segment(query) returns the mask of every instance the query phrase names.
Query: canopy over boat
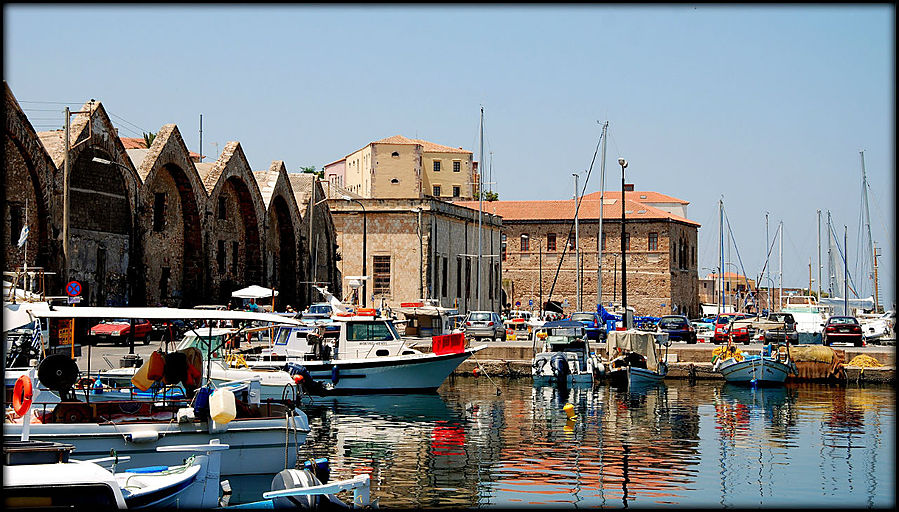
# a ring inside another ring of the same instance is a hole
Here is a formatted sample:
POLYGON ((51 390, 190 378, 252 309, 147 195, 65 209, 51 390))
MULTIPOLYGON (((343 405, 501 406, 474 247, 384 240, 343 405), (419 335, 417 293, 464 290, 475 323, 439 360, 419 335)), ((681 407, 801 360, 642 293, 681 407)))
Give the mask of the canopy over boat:
POLYGON ((44 309, 29 309, 30 314, 37 318, 115 318, 159 320, 177 319, 188 320, 218 320, 255 321, 276 324, 303 325, 301 321, 293 318, 267 313, 259 313, 244 311, 188 309, 160 307, 56 307, 44 309))
POLYGON ((658 370, 658 357, 656 347, 657 340, 654 333, 632 329, 623 331, 609 331, 606 342, 610 359, 618 356, 616 348, 633 352, 643 355, 646 359, 647 369, 654 372, 658 370))
POLYGON ((270 298, 279 294, 279 292, 275 290, 257 285, 252 285, 245 288, 232 292, 231 296, 237 298, 251 299, 270 298))

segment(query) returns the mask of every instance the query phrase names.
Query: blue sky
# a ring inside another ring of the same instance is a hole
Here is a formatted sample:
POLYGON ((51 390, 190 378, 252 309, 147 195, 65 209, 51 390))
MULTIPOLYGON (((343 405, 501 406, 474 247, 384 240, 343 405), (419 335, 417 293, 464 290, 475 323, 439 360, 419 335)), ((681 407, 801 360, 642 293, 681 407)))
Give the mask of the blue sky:
MULTIPOLYGON (((290 170, 334 161, 374 140, 398 134, 472 150, 479 159, 479 108, 485 108, 485 161, 501 199, 564 199, 572 196, 574 172, 589 169, 604 120, 610 121, 606 168, 606 190, 620 185, 619 154, 629 161, 627 182, 689 201, 688 216, 701 224, 698 253, 700 267, 718 266, 718 199, 722 197, 736 246, 728 260, 741 263, 747 275, 758 276, 766 260, 765 212, 770 242, 780 221, 784 223, 783 286, 808 286, 809 260, 817 279, 817 210, 830 211, 841 245, 844 225, 848 228, 850 274, 863 295, 871 294, 870 263, 863 263, 860 149, 865 151, 872 237, 880 249, 879 268, 882 301, 888 306, 895 302, 895 11, 891 5, 871 6, 486 6, 391 7, 233 6, 40 6, 4 5, 4 77, 39 131, 61 127, 64 104, 77 108, 92 97, 103 102, 123 136, 137 136, 175 122, 191 150, 199 150, 199 114, 203 115, 203 153, 214 157, 227 141, 239 140, 254 170, 266 169, 272 160, 284 160, 290 170)), ((600 190, 598 159, 586 186, 587 193, 600 190)), ((769 264, 777 286, 777 247, 769 264)))

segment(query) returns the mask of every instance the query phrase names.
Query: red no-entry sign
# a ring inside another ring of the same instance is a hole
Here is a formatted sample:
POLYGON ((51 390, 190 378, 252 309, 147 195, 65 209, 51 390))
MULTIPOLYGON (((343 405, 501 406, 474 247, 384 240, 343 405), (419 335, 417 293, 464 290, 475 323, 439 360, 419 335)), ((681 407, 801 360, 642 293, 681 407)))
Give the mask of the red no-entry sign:
POLYGON ((75 281, 70 281, 67 285, 66 289, 68 296, 75 296, 80 295, 81 291, 81 286, 79 282, 75 281))

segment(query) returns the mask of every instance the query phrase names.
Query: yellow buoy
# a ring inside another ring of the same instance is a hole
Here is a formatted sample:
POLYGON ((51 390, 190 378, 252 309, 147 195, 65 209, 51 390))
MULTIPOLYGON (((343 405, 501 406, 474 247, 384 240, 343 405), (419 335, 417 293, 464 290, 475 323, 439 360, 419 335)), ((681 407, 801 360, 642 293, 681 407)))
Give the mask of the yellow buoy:
POLYGON ((563 408, 564 413, 565 412, 569 419, 571 419, 575 417, 576 416, 574 412, 574 407, 571 403, 567 403, 563 408))

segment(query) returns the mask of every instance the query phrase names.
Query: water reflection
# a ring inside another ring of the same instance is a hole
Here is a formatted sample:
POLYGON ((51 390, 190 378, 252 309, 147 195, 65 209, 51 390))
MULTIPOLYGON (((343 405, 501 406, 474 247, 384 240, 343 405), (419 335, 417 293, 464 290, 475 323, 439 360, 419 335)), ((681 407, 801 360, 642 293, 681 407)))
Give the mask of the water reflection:
POLYGON ((403 396, 379 395, 318 399, 304 406, 313 429, 301 457, 330 457, 334 478, 347 478, 359 472, 371 472, 373 497, 385 508, 593 507, 716 506, 803 506, 843 504, 847 506, 889 506, 895 502, 894 473, 895 392, 891 387, 835 388, 812 384, 756 389, 713 383, 671 381, 646 389, 619 390, 602 384, 562 388, 532 385, 530 379, 500 379, 501 394, 485 379, 458 377, 445 384, 437 394, 403 396), (572 404, 572 419, 563 409, 572 404))

